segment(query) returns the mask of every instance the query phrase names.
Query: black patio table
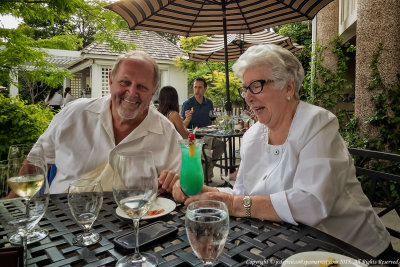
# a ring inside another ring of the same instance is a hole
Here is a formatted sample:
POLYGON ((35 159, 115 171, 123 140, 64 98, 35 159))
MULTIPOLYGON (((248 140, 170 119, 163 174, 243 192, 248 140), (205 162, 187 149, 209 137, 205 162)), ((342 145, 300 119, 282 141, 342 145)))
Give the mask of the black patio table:
MULTIPOLYGON (((216 266, 271 266, 280 265, 283 260, 296 253, 308 251, 327 251, 346 255, 356 259, 373 260, 371 256, 360 250, 344 242, 308 226, 301 224, 297 226, 285 223, 277 223, 247 218, 238 218, 230 217, 230 232, 223 252, 217 259, 216 266)), ((111 192, 105 192, 103 205, 98 218, 94 224, 93 230, 101 234, 102 238, 99 243, 88 247, 72 246, 72 238, 81 231, 69 212, 67 194, 51 195, 49 206, 39 225, 49 231, 49 235, 44 239, 28 246, 28 266, 114 266, 117 260, 124 255, 114 247, 113 240, 116 236, 122 235, 132 231, 132 221, 119 218, 115 212, 117 205, 114 200, 111 192)), ((168 215, 154 219, 141 221, 141 227, 153 222, 161 220, 178 227, 177 233, 141 247, 141 251, 147 251, 155 255, 159 261, 159 266, 203 266, 192 252, 185 231, 185 215, 182 211, 183 205, 177 205, 176 209, 168 215)), ((0 200, 0 247, 10 246, 8 239, 13 233, 6 222, 23 213, 24 207, 22 201, 15 200, 0 200)))
MULTIPOLYGON (((221 159, 224 163, 225 164, 214 164, 214 166, 216 166, 224 170, 225 174, 226 175, 227 175, 229 171, 234 171, 239 165, 236 164, 236 158, 235 151, 236 153, 235 142, 235 138, 240 138, 243 136, 243 132, 238 132, 230 131, 232 132, 221 131, 196 131, 196 137, 210 136, 211 137, 221 138, 225 144, 228 143, 228 152, 225 145, 224 149, 224 153, 221 159)), ((210 129, 204 128, 208 130, 210 129)))

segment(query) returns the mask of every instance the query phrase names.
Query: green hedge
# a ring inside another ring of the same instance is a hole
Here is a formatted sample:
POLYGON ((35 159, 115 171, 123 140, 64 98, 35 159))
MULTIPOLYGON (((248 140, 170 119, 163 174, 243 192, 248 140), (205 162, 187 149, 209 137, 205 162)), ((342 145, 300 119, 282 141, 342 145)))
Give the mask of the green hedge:
POLYGON ((41 134, 45 131, 53 117, 54 113, 47 107, 45 107, 41 104, 27 104, 27 102, 18 98, 8 98, 1 94, 0 95, 0 159, 3 160, 7 158, 8 150, 9 146, 13 144, 30 143, 35 142, 41 134))

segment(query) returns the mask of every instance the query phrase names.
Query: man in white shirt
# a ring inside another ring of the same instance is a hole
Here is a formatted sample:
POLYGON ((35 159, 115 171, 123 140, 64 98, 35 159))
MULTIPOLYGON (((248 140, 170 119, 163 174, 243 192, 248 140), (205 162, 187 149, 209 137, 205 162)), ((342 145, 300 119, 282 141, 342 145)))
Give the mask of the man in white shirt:
POLYGON ((180 148, 177 140, 182 139, 170 122, 150 104, 152 97, 159 87, 159 70, 155 61, 146 53, 139 51, 132 51, 118 58, 114 67, 109 75, 109 82, 111 95, 100 98, 88 99, 78 99, 68 105, 54 117, 47 130, 37 141, 43 145, 47 163, 57 165, 57 173, 50 187, 50 193, 62 193, 66 191, 70 182, 83 177, 101 176, 104 190, 111 190, 112 180, 109 170, 109 154, 117 151, 152 151, 159 176, 160 190, 171 192, 174 183, 178 178, 181 162, 180 148))

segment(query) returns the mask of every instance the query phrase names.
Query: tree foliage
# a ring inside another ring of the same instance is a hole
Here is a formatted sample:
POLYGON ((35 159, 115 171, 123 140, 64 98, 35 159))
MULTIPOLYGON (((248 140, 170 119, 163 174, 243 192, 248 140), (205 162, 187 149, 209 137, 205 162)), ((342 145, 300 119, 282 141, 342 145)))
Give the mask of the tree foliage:
POLYGON ((312 41, 311 21, 307 21, 305 22, 296 22, 283 25, 272 28, 277 33, 283 36, 290 37, 293 43, 296 43, 300 45, 304 46, 304 48, 295 52, 296 57, 299 59, 302 64, 306 73, 310 68, 311 55, 312 41))
POLYGON ((65 70, 61 70, 48 62, 49 55, 43 48, 71 50, 78 50, 95 40, 99 42, 107 41, 114 51, 120 52, 134 47, 134 45, 122 42, 113 35, 116 30, 123 29, 128 30, 126 22, 117 14, 103 8, 111 1, 97 0, 47 0, 35 1, 8 0, 0 2, 0 15, 13 15, 23 20, 22 24, 16 29, 8 29, 0 28, 0 85, 9 87, 11 83, 10 74, 20 78, 20 85, 15 84, 21 89, 25 88, 31 90, 25 94, 32 103, 41 91, 51 87, 55 88, 62 85, 65 77, 69 77, 70 73, 65 70), (45 87, 33 89, 36 85, 45 87))
POLYGON ((48 126, 53 116, 53 112, 48 108, 43 107, 41 104, 27 104, 27 102, 17 98, 10 98, 0 94, 0 159, 3 160, 7 158, 8 149, 10 145, 14 144, 29 143, 35 142, 48 126))

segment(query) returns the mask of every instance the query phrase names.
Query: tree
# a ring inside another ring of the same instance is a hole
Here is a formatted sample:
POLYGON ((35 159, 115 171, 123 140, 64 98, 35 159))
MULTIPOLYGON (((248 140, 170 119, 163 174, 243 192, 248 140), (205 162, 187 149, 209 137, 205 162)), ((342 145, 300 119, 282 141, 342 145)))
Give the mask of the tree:
POLYGON ((17 29, 8 29, 0 28, 0 64, 0 84, 9 87, 11 82, 10 74, 20 78, 21 85, 15 84, 21 89, 28 89, 27 95, 32 103, 40 92, 46 89, 46 85, 54 88, 62 85, 64 78, 71 74, 66 70, 61 70, 46 60, 51 56, 42 49, 47 48, 74 50, 78 50, 94 40, 101 42, 106 41, 114 51, 123 51, 135 46, 122 42, 112 34, 119 29, 127 29, 127 24, 119 15, 103 8, 110 1, 96 0, 71 0, 67 1, 61 0, 28 1, 16 0, 7 0, 0 2, 0 15, 10 14, 20 18, 24 21, 17 29))
POLYGON ((296 22, 274 27, 273 26, 273 30, 277 33, 283 36, 290 37, 292 41, 300 45, 304 45, 304 48, 295 52, 296 57, 300 60, 306 73, 310 69, 311 55, 312 36, 311 25, 311 21, 306 22, 296 22))
MULTIPOLYGON (((225 66, 224 62, 214 62, 210 61, 200 62, 195 62, 181 58, 176 59, 176 66, 187 71, 188 71, 188 88, 191 88, 193 82, 196 77, 202 77, 206 79, 208 84, 205 96, 210 97, 216 106, 222 106, 226 100, 225 66)), ((229 82, 230 98, 233 105, 239 106, 243 105, 243 101, 237 90, 240 86, 240 81, 233 75, 232 70, 233 62, 229 62, 228 66, 229 74, 229 82)), ((182 37, 179 39, 182 50, 188 52, 192 50, 209 38, 208 36, 197 36, 193 37, 182 37)))

